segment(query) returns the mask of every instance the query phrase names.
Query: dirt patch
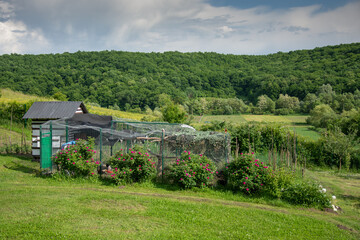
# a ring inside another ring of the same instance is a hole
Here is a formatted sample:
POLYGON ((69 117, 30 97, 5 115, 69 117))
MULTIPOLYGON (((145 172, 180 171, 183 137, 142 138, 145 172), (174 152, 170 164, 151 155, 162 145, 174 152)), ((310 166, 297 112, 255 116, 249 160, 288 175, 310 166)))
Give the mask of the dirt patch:
POLYGON ((341 229, 353 232, 353 229, 347 227, 340 224, 335 225, 340 229, 341 229))
POLYGON ((333 211, 335 210, 331 208, 325 208, 324 211, 327 212, 332 213, 338 215, 338 212, 337 211, 333 211))

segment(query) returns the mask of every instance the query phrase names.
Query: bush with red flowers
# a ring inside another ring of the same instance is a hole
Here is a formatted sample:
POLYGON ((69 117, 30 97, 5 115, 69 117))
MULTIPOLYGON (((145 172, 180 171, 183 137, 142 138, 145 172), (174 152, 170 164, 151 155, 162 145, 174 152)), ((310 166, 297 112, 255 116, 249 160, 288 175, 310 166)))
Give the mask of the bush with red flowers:
POLYGON ((90 137, 87 141, 81 139, 76 141, 76 144, 68 146, 68 147, 56 153, 56 155, 52 157, 52 161, 57 165, 59 172, 71 175, 72 176, 90 176, 96 174, 96 170, 100 163, 93 158, 96 151, 92 148, 94 148, 94 139, 90 137))
POLYGON ((201 155, 191 154, 191 152, 184 151, 179 159, 178 159, 171 165, 168 177, 173 183, 178 185, 183 188, 187 188, 187 189, 195 187, 199 187, 201 188, 206 187, 213 181, 216 170, 214 163, 205 156, 201 155))
POLYGON ((145 150, 140 147, 136 146, 132 149, 129 149, 128 153, 122 149, 116 153, 113 157, 111 157, 108 163, 112 168, 113 173, 111 174, 111 178, 118 184, 137 182, 143 182, 150 179, 155 175, 156 171, 156 167, 155 162, 145 150))
POLYGON ((255 159, 253 154, 241 154, 238 158, 231 162, 225 169, 224 174, 228 185, 231 189, 249 194, 253 193, 258 192, 264 189, 272 170, 262 162, 257 159, 255 159))

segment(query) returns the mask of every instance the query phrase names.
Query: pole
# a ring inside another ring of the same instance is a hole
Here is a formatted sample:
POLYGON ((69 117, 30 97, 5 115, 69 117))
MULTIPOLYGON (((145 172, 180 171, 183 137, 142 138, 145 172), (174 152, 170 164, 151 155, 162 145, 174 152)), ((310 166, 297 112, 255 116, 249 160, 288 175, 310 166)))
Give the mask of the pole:
POLYGON ((165 131, 166 130, 162 129, 162 134, 161 145, 162 145, 161 149, 162 149, 161 153, 162 165, 162 178, 163 180, 164 171, 163 173, 164 169, 164 139, 165 131))
POLYGON ((42 167, 42 160, 41 153, 42 149, 41 149, 42 135, 42 125, 40 125, 40 171, 42 167))
POLYGON ((102 173, 102 128, 100 128, 100 176, 102 173))
POLYGON ((66 143, 69 142, 68 129, 68 120, 66 120, 66 143))
MULTIPOLYGON (((110 139, 112 139, 113 131, 113 119, 111 122, 111 135, 110 139)), ((114 155, 113 154, 113 145, 111 145, 110 148, 110 156, 114 155)))
POLYGON ((227 138, 227 135, 225 132, 225 156, 226 160, 225 158, 225 163, 229 163, 228 154, 227 138))
MULTIPOLYGON (((52 155, 52 147, 53 143, 52 132, 52 120, 50 120, 50 155, 52 155)), ((50 168, 52 173, 52 160, 51 162, 51 167, 50 168)))

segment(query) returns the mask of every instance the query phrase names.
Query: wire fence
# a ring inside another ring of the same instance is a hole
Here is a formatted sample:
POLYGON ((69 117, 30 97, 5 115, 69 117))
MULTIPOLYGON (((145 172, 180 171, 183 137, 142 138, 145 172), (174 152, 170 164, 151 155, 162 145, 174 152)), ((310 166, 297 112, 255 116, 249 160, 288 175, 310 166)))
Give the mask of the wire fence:
POLYGON ((183 124, 160 123, 146 122, 135 122, 123 120, 112 120, 110 127, 99 127, 89 123, 85 123, 74 122, 69 119, 62 119, 49 121, 41 125, 41 135, 40 164, 41 168, 53 170, 57 167, 51 161, 51 156, 64 147, 64 144, 81 139, 87 140, 90 136, 95 139, 96 160, 101 162, 101 166, 106 165, 111 156, 122 149, 128 152, 136 145, 140 145, 155 159, 157 159, 157 168, 161 173, 174 161, 179 158, 183 151, 190 151, 195 154, 202 154, 206 156, 214 162, 219 167, 229 162, 231 149, 230 143, 231 139, 229 133, 222 133, 206 131, 197 131, 190 126, 183 124))

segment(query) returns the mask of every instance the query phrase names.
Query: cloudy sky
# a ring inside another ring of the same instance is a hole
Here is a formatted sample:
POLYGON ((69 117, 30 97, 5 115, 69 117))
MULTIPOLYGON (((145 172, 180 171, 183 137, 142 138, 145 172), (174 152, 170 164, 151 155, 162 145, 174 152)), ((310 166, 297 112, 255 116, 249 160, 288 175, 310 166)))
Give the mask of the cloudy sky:
POLYGON ((311 49, 317 47, 347 43, 360 42, 360 0, 0 0, 0 54, 15 53, 25 54, 56 53, 82 51, 118 50, 127 51, 154 52, 174 51, 191 52, 195 51, 240 54, 264 54, 302 49, 311 49))

